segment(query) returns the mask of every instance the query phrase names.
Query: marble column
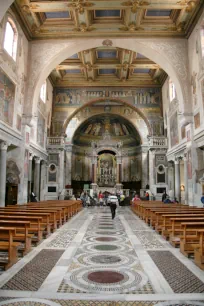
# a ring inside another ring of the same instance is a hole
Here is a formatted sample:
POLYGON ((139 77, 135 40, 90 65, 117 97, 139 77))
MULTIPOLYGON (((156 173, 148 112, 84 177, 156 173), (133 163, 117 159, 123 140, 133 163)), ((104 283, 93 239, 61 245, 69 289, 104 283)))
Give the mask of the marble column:
POLYGON ((92 182, 93 184, 97 184, 97 155, 93 155, 95 156, 92 156, 92 182))
POLYGON ((148 168, 149 168, 148 161, 148 150, 145 146, 143 149, 142 147, 142 189, 146 189, 146 185, 149 183, 148 168))
POLYGON ((180 187, 180 161, 181 160, 177 159, 175 161, 175 196, 180 203, 181 196, 180 187))
POLYGON ((5 142, 1 142, 0 145, 0 207, 4 207, 5 205, 6 187, 6 168, 7 152, 8 144, 5 142))
POLYGON ((29 153, 29 162, 28 177, 28 198, 30 202, 31 189, 32 179, 32 166, 33 154, 31 153, 29 153))
POLYGON ((66 146, 65 159, 66 157, 66 168, 65 181, 65 185, 67 185, 71 186, 72 180, 72 146, 66 146))
POLYGON ((58 191, 60 194, 65 187, 64 184, 64 155, 65 155, 64 153, 64 149, 62 149, 61 151, 60 149, 59 158, 59 173, 58 180, 59 178, 58 183, 59 183, 58 187, 59 189, 58 191))
POLYGON ((155 180, 156 182, 155 177, 155 150, 149 150, 149 180, 150 190, 154 184, 155 186, 155 180))
POLYGON ((184 162, 184 178, 185 194, 185 204, 188 204, 188 178, 187 163, 187 157, 185 153, 184 155, 184 160, 183 158, 184 162))
POLYGON ((34 192, 38 200, 40 200, 40 196, 39 198, 40 194, 40 163, 41 159, 39 157, 35 157, 35 171, 34 186, 34 192))

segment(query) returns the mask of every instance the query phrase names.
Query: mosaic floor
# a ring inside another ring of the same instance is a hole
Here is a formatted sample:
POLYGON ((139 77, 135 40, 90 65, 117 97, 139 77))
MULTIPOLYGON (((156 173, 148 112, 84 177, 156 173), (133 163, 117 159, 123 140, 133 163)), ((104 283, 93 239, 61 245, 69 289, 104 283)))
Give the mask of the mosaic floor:
POLYGON ((185 257, 176 249, 150 228, 126 207, 120 207, 117 211, 116 218, 112 221, 109 207, 101 208, 86 208, 64 225, 11 268, 0 276, 0 305, 23 306, 42 306, 46 305, 55 306, 80 306, 85 305, 110 306, 129 305, 146 306, 204 306, 204 272, 195 266, 193 262, 185 257))

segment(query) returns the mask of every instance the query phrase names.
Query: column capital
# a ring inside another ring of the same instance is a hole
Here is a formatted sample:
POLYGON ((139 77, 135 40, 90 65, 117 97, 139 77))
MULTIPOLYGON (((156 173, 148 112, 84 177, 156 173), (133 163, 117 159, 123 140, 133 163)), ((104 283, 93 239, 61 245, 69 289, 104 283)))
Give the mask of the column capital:
POLYGON ((41 160, 41 158, 39 157, 35 157, 34 159, 36 164, 40 164, 41 160))
POLYGON ((31 152, 29 152, 29 161, 33 161, 32 160, 34 156, 35 155, 31 152))
POLYGON ((3 141, 0 143, 0 150, 3 151, 7 151, 7 149, 9 145, 7 142, 3 141))

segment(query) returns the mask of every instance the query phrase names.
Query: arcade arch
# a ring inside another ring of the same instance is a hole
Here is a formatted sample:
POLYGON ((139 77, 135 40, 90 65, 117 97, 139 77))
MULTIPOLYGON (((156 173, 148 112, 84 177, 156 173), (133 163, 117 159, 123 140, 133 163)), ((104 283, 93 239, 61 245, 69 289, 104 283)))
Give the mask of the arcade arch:
POLYGON ((81 107, 74 111, 66 120, 63 127, 63 131, 66 135, 66 141, 73 144, 74 135, 77 130, 83 123, 89 119, 94 116, 100 115, 103 113, 115 116, 119 116, 119 117, 128 121, 133 125, 137 132, 143 144, 147 142, 147 137, 152 134, 150 125, 148 120, 144 114, 139 109, 127 102, 119 99, 111 98, 110 100, 104 99, 99 99, 93 100, 85 104, 81 107), (109 102, 116 103, 108 105, 109 102), (98 104, 98 107, 91 107, 98 104), (101 107, 99 104, 97 103, 101 103, 101 107))
MULTIPOLYGON (((175 84, 179 103, 179 109, 183 112, 188 110, 190 106, 189 81, 187 70, 188 65, 187 62, 187 50, 185 40, 177 40, 172 46, 171 39, 156 39, 153 43, 151 39, 126 39, 126 48, 132 51, 141 53, 142 54, 156 63, 164 70, 168 73, 172 80, 175 84)), ((28 82, 26 103, 25 108, 25 113, 32 116, 35 112, 37 107, 37 102, 39 98, 40 89, 44 81, 55 67, 68 57, 80 51, 98 47, 106 43, 106 42, 100 39, 81 40, 79 41, 65 42, 61 41, 43 42, 33 42, 31 48, 31 56, 32 60, 29 73, 30 77, 28 82)), ((122 40, 112 38, 111 43, 113 47, 123 48, 124 44, 122 40)))

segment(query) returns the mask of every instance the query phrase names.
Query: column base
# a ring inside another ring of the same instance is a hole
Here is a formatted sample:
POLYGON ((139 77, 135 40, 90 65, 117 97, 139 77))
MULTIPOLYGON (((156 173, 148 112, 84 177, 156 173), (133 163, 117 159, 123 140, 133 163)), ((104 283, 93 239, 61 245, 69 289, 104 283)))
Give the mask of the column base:
POLYGON ((98 186, 96 183, 91 183, 91 190, 92 188, 94 193, 97 192, 98 186))
POLYGON ((119 183, 118 182, 115 186, 116 192, 116 194, 122 190, 123 188, 123 184, 119 183))

